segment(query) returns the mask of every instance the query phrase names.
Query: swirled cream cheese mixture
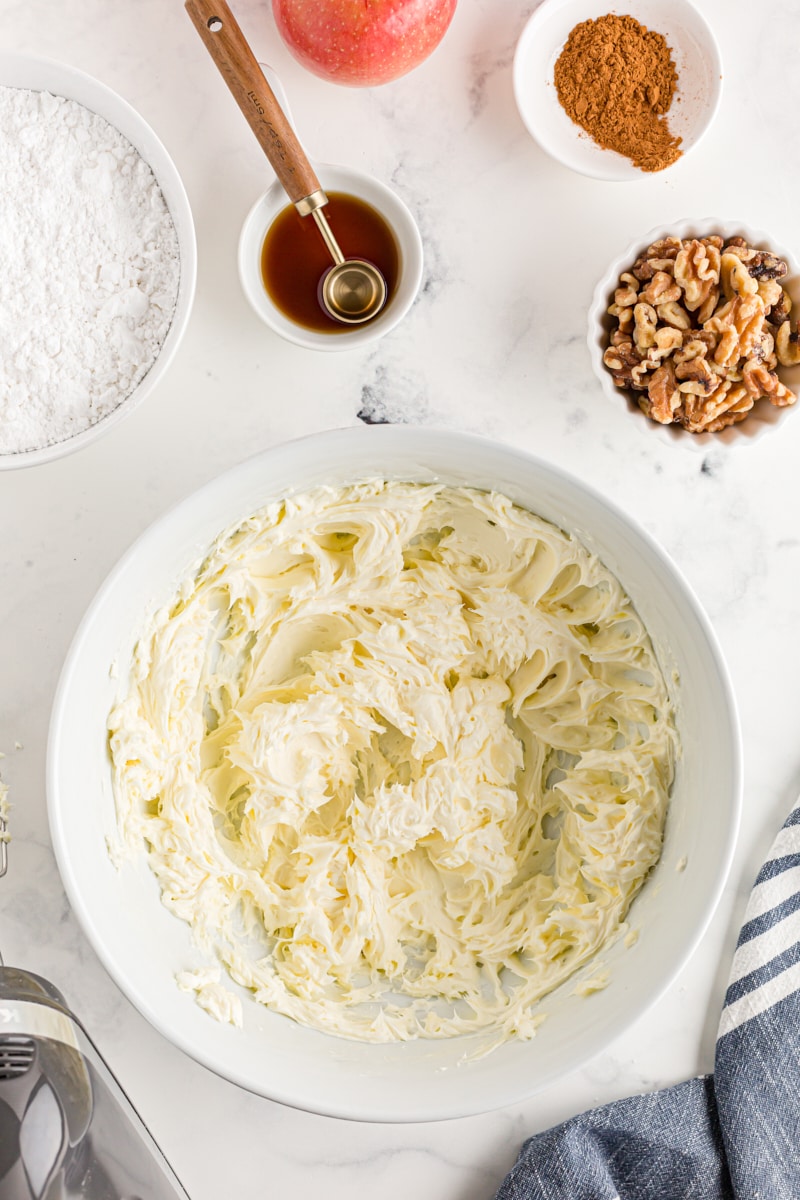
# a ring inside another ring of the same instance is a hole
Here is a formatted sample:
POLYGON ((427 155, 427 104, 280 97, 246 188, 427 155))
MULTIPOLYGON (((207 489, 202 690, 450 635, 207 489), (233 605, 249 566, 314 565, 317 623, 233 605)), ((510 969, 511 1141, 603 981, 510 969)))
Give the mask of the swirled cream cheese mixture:
POLYGON ((531 1007, 618 934, 631 900, 660 855, 676 737, 667 689, 644 626, 615 577, 575 539, 497 494, 444 486, 372 481, 338 489, 322 488, 269 506, 222 535, 138 642, 127 691, 109 717, 119 825, 129 846, 144 847, 168 908, 191 925, 199 944, 260 1002, 307 1025, 349 1037, 378 1041, 492 1030, 497 1037, 532 1035, 538 1020, 531 1007))

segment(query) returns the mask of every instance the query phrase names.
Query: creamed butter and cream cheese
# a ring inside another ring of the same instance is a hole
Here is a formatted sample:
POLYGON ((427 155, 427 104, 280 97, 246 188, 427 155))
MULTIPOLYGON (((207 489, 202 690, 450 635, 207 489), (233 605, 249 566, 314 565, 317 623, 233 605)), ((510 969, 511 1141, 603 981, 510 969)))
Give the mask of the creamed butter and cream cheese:
MULTIPOLYGON (((321 488, 274 503, 221 535, 138 642, 125 693, 109 717, 110 741, 119 824, 129 846, 144 847, 167 908, 191 925, 199 945, 259 1002, 304 1024, 347 1037, 378 1041, 490 1031, 498 1037, 531 1036, 539 1019, 532 1006, 620 933, 631 900, 659 857, 676 745, 669 694, 646 631, 617 579, 574 538, 498 494, 433 484, 370 481, 340 488, 321 488)), ((212 1005, 232 1020, 214 975, 212 1005)))

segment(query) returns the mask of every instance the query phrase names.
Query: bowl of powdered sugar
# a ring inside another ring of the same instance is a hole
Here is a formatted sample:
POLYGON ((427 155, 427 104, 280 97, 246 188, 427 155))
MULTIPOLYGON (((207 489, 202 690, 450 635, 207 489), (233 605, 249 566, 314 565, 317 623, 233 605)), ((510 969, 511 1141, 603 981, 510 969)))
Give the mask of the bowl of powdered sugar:
POLYGON ((196 244, 191 209, 176 166, 154 132, 126 101, 95 79, 61 63, 25 55, 1 53, 0 64, 0 469, 36 465, 79 449, 115 425, 155 387, 174 356, 189 319, 196 279, 196 244))

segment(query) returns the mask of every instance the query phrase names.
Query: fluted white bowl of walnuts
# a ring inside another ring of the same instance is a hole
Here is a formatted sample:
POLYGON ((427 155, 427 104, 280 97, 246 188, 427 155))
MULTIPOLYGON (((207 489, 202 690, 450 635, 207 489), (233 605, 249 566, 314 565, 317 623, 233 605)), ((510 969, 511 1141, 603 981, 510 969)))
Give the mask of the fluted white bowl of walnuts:
POLYGON ((712 217, 677 221, 654 229, 632 243, 611 264, 595 290, 589 312, 588 344, 593 367, 604 392, 616 409, 648 436, 705 452, 715 446, 746 444, 794 416, 800 389, 800 270, 796 258, 769 234, 745 224, 712 217))

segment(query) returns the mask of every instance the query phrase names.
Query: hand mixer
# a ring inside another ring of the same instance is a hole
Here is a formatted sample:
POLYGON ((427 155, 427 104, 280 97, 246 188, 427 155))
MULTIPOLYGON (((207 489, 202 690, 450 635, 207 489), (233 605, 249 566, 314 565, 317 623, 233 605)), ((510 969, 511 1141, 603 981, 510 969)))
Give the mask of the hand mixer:
MULTIPOLYGON (((4 965, 0 957, 0 1200, 71 1200, 79 1197, 91 1200, 189 1200, 185 1192, 126 1095, 58 990, 48 981, 32 973, 4 965)), ((0 813, 0 877, 7 871, 7 850, 5 821, 0 813)))

